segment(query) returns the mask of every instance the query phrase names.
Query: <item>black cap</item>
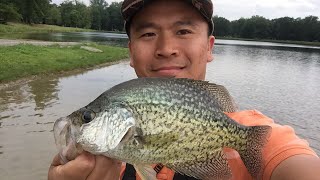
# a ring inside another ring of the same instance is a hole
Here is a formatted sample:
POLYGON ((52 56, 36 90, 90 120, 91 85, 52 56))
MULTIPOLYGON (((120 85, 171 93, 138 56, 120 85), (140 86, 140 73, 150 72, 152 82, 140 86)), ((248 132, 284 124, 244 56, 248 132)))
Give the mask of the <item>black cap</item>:
MULTIPOLYGON (((130 22, 133 16, 138 12, 147 4, 153 1, 154 0, 124 0, 122 4, 121 11, 123 17, 125 21, 125 27, 127 35, 129 36, 129 32, 130 22)), ((184 0, 189 3, 198 10, 205 19, 207 22, 209 26, 209 32, 212 33, 213 31, 213 24, 212 19, 213 9, 213 5, 211 0, 184 0)))

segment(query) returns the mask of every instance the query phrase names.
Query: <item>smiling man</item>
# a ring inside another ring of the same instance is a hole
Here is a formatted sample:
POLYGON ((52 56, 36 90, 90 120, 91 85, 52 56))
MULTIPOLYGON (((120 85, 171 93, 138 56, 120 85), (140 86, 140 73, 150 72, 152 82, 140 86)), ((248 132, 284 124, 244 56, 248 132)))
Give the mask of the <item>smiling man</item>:
MULTIPOLYGON (((203 80, 205 79, 206 69, 207 63, 213 60, 212 50, 214 43, 214 37, 210 35, 213 29, 213 24, 211 20, 212 14, 212 2, 207 0, 124 0, 122 8, 122 12, 123 16, 126 21, 126 30, 130 40, 129 45, 131 59, 130 64, 135 70, 138 77, 165 77, 188 78, 203 80)), ((268 125, 272 127, 272 132, 268 142, 263 150, 263 162, 260 174, 262 179, 286 179, 290 180, 299 179, 319 179, 320 175, 320 161, 316 154, 309 146, 307 142, 297 137, 291 127, 276 124, 269 118, 254 110, 236 112, 227 114, 239 123, 247 126, 260 125, 268 125)), ((122 163, 103 156, 95 156, 88 153, 83 153, 74 160, 62 165, 58 154, 54 159, 49 170, 48 179, 52 180, 59 179, 95 180, 96 179, 140 179, 130 165, 120 167, 122 163)), ((232 173, 232 179, 242 180, 252 179, 237 152, 231 149, 226 148, 224 151, 227 157, 232 173)), ((189 177, 177 174, 165 167, 159 165, 154 168, 158 171, 157 179, 191 179, 189 177)))
MULTIPOLYGON (((128 13, 125 14, 128 21, 126 25, 130 38, 129 46, 131 58, 130 64, 135 70, 138 77, 182 77, 203 80, 205 77, 207 63, 213 60, 212 50, 214 42, 214 37, 210 36, 212 29, 212 23, 209 27, 207 22, 211 22, 210 16, 206 17, 207 20, 193 7, 181 1, 156 1, 142 10, 134 16, 128 13)), ((135 6, 140 9, 139 4, 148 3, 140 1, 135 6)), ((127 6, 128 11, 133 7, 127 6)), ((123 4, 131 2, 126 0, 123 4)))

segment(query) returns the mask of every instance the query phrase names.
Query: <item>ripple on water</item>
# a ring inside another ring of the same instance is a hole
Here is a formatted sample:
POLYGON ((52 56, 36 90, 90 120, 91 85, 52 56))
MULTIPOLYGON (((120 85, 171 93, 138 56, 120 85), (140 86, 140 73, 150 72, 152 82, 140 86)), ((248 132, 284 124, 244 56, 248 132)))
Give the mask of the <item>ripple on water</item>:
POLYGON ((37 133, 48 132, 45 130, 39 130, 35 131, 28 131, 25 133, 37 133))
POLYGON ((45 116, 41 113, 35 113, 37 114, 28 115, 28 117, 41 117, 45 116))
POLYGON ((10 117, 10 115, 6 115, 8 116, 0 116, 0 120, 6 119, 10 117))

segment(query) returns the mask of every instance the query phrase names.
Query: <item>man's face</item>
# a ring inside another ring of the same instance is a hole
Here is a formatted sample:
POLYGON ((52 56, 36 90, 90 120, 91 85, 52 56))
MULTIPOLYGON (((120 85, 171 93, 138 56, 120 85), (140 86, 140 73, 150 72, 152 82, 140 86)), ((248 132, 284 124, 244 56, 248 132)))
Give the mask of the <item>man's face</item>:
POLYGON ((138 77, 168 77, 187 78, 203 80, 205 77, 207 63, 213 60, 212 50, 214 42, 214 36, 208 36, 208 24, 198 11, 184 1, 178 0, 157 0, 148 5, 133 17, 130 29, 130 39, 129 46, 131 58, 130 64, 135 70, 138 77))

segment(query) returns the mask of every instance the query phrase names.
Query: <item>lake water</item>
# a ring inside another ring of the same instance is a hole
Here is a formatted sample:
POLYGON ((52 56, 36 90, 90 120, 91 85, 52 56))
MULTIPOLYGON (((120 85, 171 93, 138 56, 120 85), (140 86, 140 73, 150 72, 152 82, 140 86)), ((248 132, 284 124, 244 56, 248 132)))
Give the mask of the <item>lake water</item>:
MULTIPOLYGON (((269 43, 238 41, 218 40, 214 50, 215 58, 208 66, 206 79, 213 82, 223 85, 229 89, 241 109, 255 109, 274 119, 277 123, 292 126, 300 137, 306 139, 319 155, 320 153, 320 120, 320 50, 315 47, 269 43)), ((26 82, 16 86, 0 90, 0 179, 16 180, 21 179, 46 179, 49 165, 56 151, 52 131, 54 121, 58 118, 67 115, 73 111, 87 104, 107 89, 121 82, 135 78, 134 72, 126 61, 118 64, 64 77, 42 77, 36 80, 26 82)), ((105 39, 104 43, 125 42, 125 38, 116 39, 109 41, 105 39)))

